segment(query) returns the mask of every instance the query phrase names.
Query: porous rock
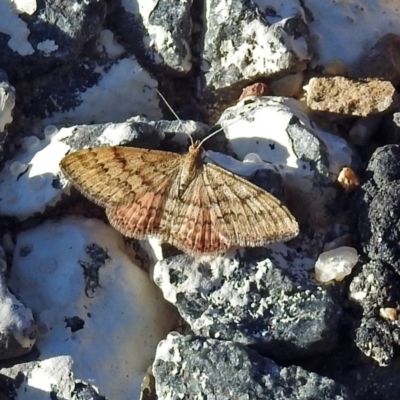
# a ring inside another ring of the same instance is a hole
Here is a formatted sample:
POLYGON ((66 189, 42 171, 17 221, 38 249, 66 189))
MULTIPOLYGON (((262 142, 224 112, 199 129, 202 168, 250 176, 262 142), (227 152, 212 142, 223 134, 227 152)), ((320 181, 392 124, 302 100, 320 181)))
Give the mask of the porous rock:
POLYGON ((223 400, 238 399, 262 399, 287 400, 304 399, 337 400, 350 399, 349 395, 344 387, 327 378, 305 370, 297 366, 280 367, 270 359, 260 356, 257 352, 237 343, 206 338, 189 336, 182 336, 176 333, 171 333, 158 346, 153 368, 158 396, 164 399, 186 398, 197 399, 219 399, 223 400))
POLYGON ((243 255, 238 254, 207 260, 193 260, 186 256, 178 256, 160 261, 154 268, 154 280, 164 293, 164 297, 175 305, 195 334, 233 341, 253 346, 261 351, 283 359, 290 359, 329 352, 336 345, 337 335, 337 327, 341 314, 341 308, 336 301, 334 295, 326 288, 313 284, 308 277, 307 264, 312 268, 311 260, 301 259, 294 250, 280 244, 266 251, 256 251, 243 255))
POLYGON ((365 117, 371 115, 387 111, 397 105, 397 100, 396 91, 392 84, 388 81, 373 80, 367 81, 356 81, 341 77, 333 77, 331 78, 314 78, 310 79, 307 89, 307 104, 313 111, 322 111, 340 115, 357 116, 365 117))

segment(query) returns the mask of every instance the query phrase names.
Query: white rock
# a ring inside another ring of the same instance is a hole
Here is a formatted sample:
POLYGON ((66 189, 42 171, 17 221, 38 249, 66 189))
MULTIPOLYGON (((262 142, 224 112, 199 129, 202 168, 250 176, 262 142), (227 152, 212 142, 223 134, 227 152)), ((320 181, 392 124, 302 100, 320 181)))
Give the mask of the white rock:
POLYGON ((62 191, 61 185, 53 185, 53 179, 58 179, 61 173, 59 163, 71 147, 59 140, 68 136, 73 132, 73 128, 62 129, 57 133, 53 135, 48 135, 45 139, 41 140, 34 136, 25 137, 21 149, 0 173, 0 180, 2 183, 0 186, 0 214, 16 217, 22 220, 27 218, 35 213, 44 211, 46 207, 54 205, 60 198, 62 191))
POLYGON ((400 9, 397 1, 375 0, 357 0, 335 1, 307 0, 306 4, 308 12, 312 15, 312 20, 309 24, 310 32, 317 54, 313 65, 322 65, 341 60, 347 67, 357 60, 363 51, 387 33, 400 34, 400 9))
MULTIPOLYGON (((3 80, 0 84, 0 132, 4 131, 5 127, 13 121, 13 111, 15 104, 15 88, 9 84, 5 78, 4 74, 0 74, 2 80, 3 80)), ((1 4, 0 6, 0 13, 1 11, 1 4)), ((1 33, 1 26, 0 31, 1 33)))
POLYGON ((26 376, 26 384, 17 399, 36 399, 34 391, 41 390, 42 398, 49 397, 51 389, 62 391, 57 395, 66 400, 71 399, 71 385, 78 380, 89 382, 99 389, 100 393, 110 399, 126 400, 139 399, 141 382, 154 356, 157 343, 163 338, 175 322, 175 315, 160 293, 144 272, 133 264, 124 251, 123 237, 112 228, 97 220, 66 218, 55 223, 47 223, 18 235, 10 284, 13 289, 34 312, 38 319, 43 335, 37 344, 40 351, 40 361, 17 366, 12 370, 2 368, 1 373, 10 377, 16 373, 16 368, 26 376), (73 332, 66 319, 76 317, 84 323, 83 328, 73 332), (98 286, 96 283, 96 267, 98 272, 98 286), (84 267, 87 272, 85 278, 84 267))
POLYGON ((143 28, 143 37, 140 39, 148 57, 150 57, 155 64, 159 64, 163 63, 170 68, 180 73, 186 73, 190 71, 192 67, 192 57, 191 46, 187 39, 190 37, 190 32, 185 29, 186 24, 191 24, 189 12, 193 0, 184 0, 161 3, 157 0, 139 0, 135 1, 127 0, 122 0, 121 4, 127 13, 131 14, 135 20, 139 20, 143 28), (157 22, 152 18, 159 8, 164 8, 163 20, 157 22))
POLYGON ((356 249, 344 246, 320 254, 320 255, 315 265, 316 280, 322 283, 327 283, 331 281, 342 281, 345 277, 351 273, 353 268, 358 260, 358 255, 356 249))
POLYGON ((31 310, 29 309, 9 291, 3 275, 3 270, 6 265, 3 256, 0 261, 2 271, 0 273, 0 329, 1 347, 5 346, 2 350, 1 354, 2 358, 11 358, 29 352, 36 341, 36 328, 34 319, 31 310))
POLYGON ((101 77, 95 86, 89 87, 83 92, 79 94, 79 105, 68 111, 55 112, 49 117, 43 120, 43 124, 61 124, 65 125, 88 124, 112 122, 122 122, 134 115, 144 115, 151 119, 159 119, 163 116, 158 106, 158 99, 156 91, 157 81, 144 69, 140 65, 133 56, 129 58, 124 58, 117 61, 109 69, 99 65, 95 72, 99 73, 101 77))
POLYGON ((14 1, 8 0, 0 1, 0 32, 1 32, 9 37, 8 45, 13 51, 17 52, 22 56, 33 54, 34 50, 28 39, 30 32, 26 23, 18 15, 20 12, 14 1))

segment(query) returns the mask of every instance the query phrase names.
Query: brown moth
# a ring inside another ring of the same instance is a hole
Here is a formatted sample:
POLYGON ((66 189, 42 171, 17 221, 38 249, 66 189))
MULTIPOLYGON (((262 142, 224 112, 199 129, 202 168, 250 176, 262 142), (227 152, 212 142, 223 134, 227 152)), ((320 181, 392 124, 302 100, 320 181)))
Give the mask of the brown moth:
POLYGON ((181 155, 169 152, 125 147, 103 147, 81 150, 64 157, 60 164, 62 171, 77 189, 87 198, 106 209, 106 213, 111 225, 125 236, 138 239, 154 237, 171 244, 190 255, 214 254, 223 253, 232 246, 249 247, 260 247, 276 241, 285 241, 297 236, 299 229, 296 220, 285 206, 272 195, 242 178, 220 167, 204 161, 205 154, 201 144, 211 136, 200 142, 192 143, 187 154, 181 155))

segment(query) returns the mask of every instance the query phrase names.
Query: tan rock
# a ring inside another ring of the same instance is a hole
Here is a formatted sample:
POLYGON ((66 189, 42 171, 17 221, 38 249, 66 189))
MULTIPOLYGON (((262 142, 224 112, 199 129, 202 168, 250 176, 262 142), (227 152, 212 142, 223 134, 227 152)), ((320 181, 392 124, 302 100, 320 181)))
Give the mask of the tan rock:
POLYGON ((307 93, 307 104, 312 111, 323 111, 337 114, 341 114, 355 116, 366 116, 381 113, 389 110, 397 104, 396 91, 391 82, 378 80, 360 81, 353 80, 342 77, 335 77, 331 78, 312 78, 305 89, 307 93))

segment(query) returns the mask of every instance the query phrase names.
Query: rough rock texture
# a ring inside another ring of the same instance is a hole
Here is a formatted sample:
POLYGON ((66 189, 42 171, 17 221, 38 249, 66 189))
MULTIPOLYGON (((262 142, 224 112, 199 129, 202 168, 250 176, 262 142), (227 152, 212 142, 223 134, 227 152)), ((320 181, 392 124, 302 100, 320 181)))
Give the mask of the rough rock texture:
POLYGON ((0 360, 5 360, 14 358, 30 352, 36 340, 37 335, 36 326, 31 310, 27 309, 8 289, 2 272, 0 275, 0 360))
POLYGON ((37 5, 34 10, 18 10, 14 2, 8 1, 1 2, 0 37, 0 65, 7 68, 7 72, 11 79, 24 77, 25 79, 45 74, 52 68, 58 65, 64 65, 73 60, 81 53, 85 44, 99 32, 106 16, 106 2, 102 0, 90 0, 83 2, 77 2, 73 0, 57 1, 24 2, 37 5))
POLYGON ((361 270, 354 278, 350 286, 350 295, 362 308, 362 318, 360 326, 357 330, 356 343, 365 353, 378 361, 380 365, 388 365, 392 362, 396 349, 400 344, 400 324, 397 318, 393 321, 383 318, 380 314, 381 309, 391 307, 396 309, 400 307, 400 258, 398 250, 400 205, 399 201, 400 155, 400 146, 388 145, 376 150, 371 159, 368 168, 370 172, 369 178, 364 184, 358 196, 358 231, 363 249, 371 261, 363 265, 361 270))
POLYGON ((134 57, 111 60, 103 60, 99 56, 99 60, 79 61, 67 67, 60 67, 51 80, 45 75, 29 81, 24 89, 27 95, 18 104, 19 112, 31 118, 40 118, 44 124, 70 124, 73 118, 74 124, 86 124, 116 122, 122 122, 132 116, 142 114, 148 118, 157 119, 161 117, 161 113, 156 103, 157 96, 155 89, 157 82, 147 71, 143 69, 134 57), (134 98, 131 93, 137 90, 141 92, 141 96, 134 98))
POLYGON ((261 13, 254 2, 237 0, 205 0, 204 22, 206 26, 202 55, 202 70, 204 82, 204 95, 209 95, 217 93, 230 92, 236 85, 238 89, 248 82, 262 75, 268 76, 281 72, 295 72, 303 70, 310 56, 307 50, 308 30, 299 10, 291 10, 292 14, 273 23, 269 22, 267 15, 261 13))
POLYGON ((370 80, 372 81, 355 81, 342 77, 334 77, 332 78, 312 78, 309 82, 307 89, 307 105, 314 111, 322 111, 342 115, 361 116, 365 117, 371 115, 387 111, 397 105, 397 100, 396 91, 392 84, 388 81, 370 80))
POLYGON ((400 238, 400 202, 399 193, 400 187, 399 183, 400 175, 400 146, 394 145, 389 145, 377 149, 370 160, 367 170, 370 174, 369 178, 362 187, 358 208, 358 230, 363 248, 370 259, 388 264, 400 274, 400 254, 398 249, 398 245, 400 238))
MULTIPOLYGON (((400 34, 400 10, 396 1, 366 0, 349 0, 344 3, 335 1, 307 0, 301 3, 310 31, 311 42, 310 46, 315 52, 312 63, 312 67, 342 63, 346 68, 350 68, 356 61, 361 60, 361 55, 376 42, 387 34, 400 34)), ((289 4, 285 2, 286 7, 289 4)))
POLYGON ((329 379, 306 371, 298 366, 280 367, 271 360, 261 356, 256 352, 239 344, 226 341, 221 341, 200 337, 182 336, 175 333, 168 335, 167 339, 161 342, 158 347, 153 368, 158 396, 163 399, 189 398, 194 399, 217 399, 226 400, 235 399, 312 400, 335 400, 350 399, 346 389, 329 379))
POLYGON ((311 283, 307 277, 307 271, 302 263, 307 265, 311 260, 300 260, 295 251, 283 245, 268 252, 250 252, 241 257, 238 253, 233 258, 222 257, 208 261, 192 260, 184 256, 161 261, 155 266, 154 279, 163 291, 165 297, 176 306, 195 334, 251 345, 264 353, 283 359, 290 359, 329 352, 336 344, 337 325, 341 315, 341 309, 335 301, 335 297, 329 290, 311 283), (287 260, 294 260, 286 265, 283 256, 287 260))
POLYGON ((110 16, 111 27, 119 36, 126 50, 135 55, 146 65, 151 69, 162 69, 163 73, 172 74, 185 74, 191 71, 192 65, 192 54, 191 43, 192 23, 190 12, 193 0, 185 0, 181 1, 169 0, 150 2, 146 0, 139 0, 134 2, 124 1, 110 16), (141 40, 132 40, 133 36, 141 40))

